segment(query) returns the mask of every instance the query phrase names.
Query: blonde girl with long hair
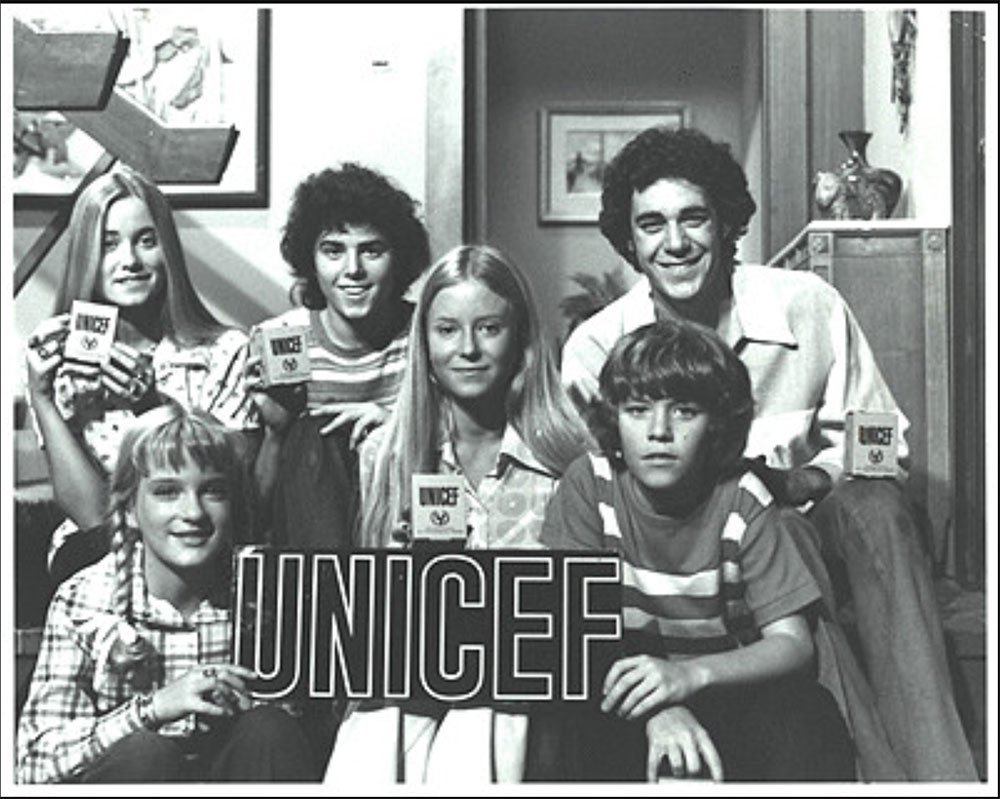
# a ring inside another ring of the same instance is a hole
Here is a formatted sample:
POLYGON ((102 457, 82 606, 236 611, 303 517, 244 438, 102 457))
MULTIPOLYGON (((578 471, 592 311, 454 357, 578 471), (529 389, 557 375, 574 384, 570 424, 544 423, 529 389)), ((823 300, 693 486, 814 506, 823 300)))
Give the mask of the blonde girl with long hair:
POLYGON ((188 407, 202 408, 228 426, 239 429, 248 423, 252 405, 243 388, 246 334, 219 322, 200 299, 192 283, 171 208, 161 191, 141 174, 124 166, 91 181, 78 198, 70 220, 67 258, 52 317, 39 324, 27 341, 27 399, 48 462, 55 499, 70 521, 54 535, 54 551, 66 539, 67 544, 50 568, 57 581, 106 552, 106 544, 92 531, 100 525, 107 498, 107 478, 113 468, 122 437, 136 415, 169 399, 188 407), (66 359, 64 350, 73 300, 84 300, 116 307, 118 314, 116 335, 109 359, 101 366, 66 359))
MULTIPOLYGON (((397 407, 386 425, 373 433, 362 447, 362 513, 357 542, 364 547, 397 547, 409 537, 411 479, 418 473, 449 473, 461 476, 469 510, 466 548, 536 549, 547 504, 565 467, 584 451, 590 437, 559 382, 555 365, 543 337, 528 283, 518 269, 498 250, 478 244, 453 249, 431 268, 423 283, 413 318, 407 367, 397 407)), ((327 771, 327 779, 341 787, 393 781, 461 785, 521 781, 526 777, 528 715, 522 710, 505 706, 462 708, 404 705, 352 707, 340 730, 327 771)))

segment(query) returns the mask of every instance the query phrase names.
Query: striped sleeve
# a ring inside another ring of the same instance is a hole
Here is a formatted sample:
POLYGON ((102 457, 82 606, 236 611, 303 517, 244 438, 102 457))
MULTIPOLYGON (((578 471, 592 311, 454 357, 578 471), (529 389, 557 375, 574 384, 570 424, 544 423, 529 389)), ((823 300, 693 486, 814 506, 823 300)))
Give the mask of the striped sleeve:
POLYGON ((770 495, 756 476, 746 473, 740 483, 742 493, 739 500, 746 523, 739 555, 739 560, 745 592, 745 601, 758 628, 803 610, 820 597, 819 587, 803 561, 790 537, 794 532, 785 524, 782 510, 770 499, 770 495))

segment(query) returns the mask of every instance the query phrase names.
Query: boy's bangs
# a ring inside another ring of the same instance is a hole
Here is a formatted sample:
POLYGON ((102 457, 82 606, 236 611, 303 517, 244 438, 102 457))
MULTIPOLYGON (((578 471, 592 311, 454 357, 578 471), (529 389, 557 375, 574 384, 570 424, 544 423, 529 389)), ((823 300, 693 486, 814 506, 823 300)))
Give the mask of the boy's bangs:
POLYGON ((669 399, 682 402, 695 402, 707 410, 715 409, 725 391, 725 380, 702 359, 677 357, 661 351, 637 349, 628 354, 634 356, 623 360, 621 368, 611 376, 609 398, 616 405, 633 400, 656 400, 669 399))

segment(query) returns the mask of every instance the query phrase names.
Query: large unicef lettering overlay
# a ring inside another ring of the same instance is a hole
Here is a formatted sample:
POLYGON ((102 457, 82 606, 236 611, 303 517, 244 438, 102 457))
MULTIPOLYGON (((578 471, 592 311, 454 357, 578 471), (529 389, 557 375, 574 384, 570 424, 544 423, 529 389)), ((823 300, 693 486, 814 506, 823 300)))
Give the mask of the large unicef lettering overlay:
POLYGON ((584 701, 599 695, 600 684, 609 665, 621 654, 622 628, 620 562, 614 553, 571 553, 540 551, 454 551, 438 546, 415 547, 407 551, 280 551, 265 547, 239 547, 234 557, 234 660, 260 675, 251 688, 259 698, 427 699, 471 705, 500 701, 584 701))

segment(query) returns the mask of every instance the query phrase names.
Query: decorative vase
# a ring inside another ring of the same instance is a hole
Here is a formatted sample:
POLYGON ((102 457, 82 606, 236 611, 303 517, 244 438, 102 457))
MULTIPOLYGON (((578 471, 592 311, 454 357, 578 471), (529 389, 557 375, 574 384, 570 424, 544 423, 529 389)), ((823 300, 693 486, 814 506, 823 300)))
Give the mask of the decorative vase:
POLYGON ((867 161, 866 150, 872 135, 869 131, 848 130, 839 132, 839 137, 848 149, 850 154, 847 160, 841 164, 836 172, 818 172, 815 182, 815 201, 824 218, 843 219, 885 219, 890 217, 900 197, 902 180, 893 170, 871 167, 867 161))

